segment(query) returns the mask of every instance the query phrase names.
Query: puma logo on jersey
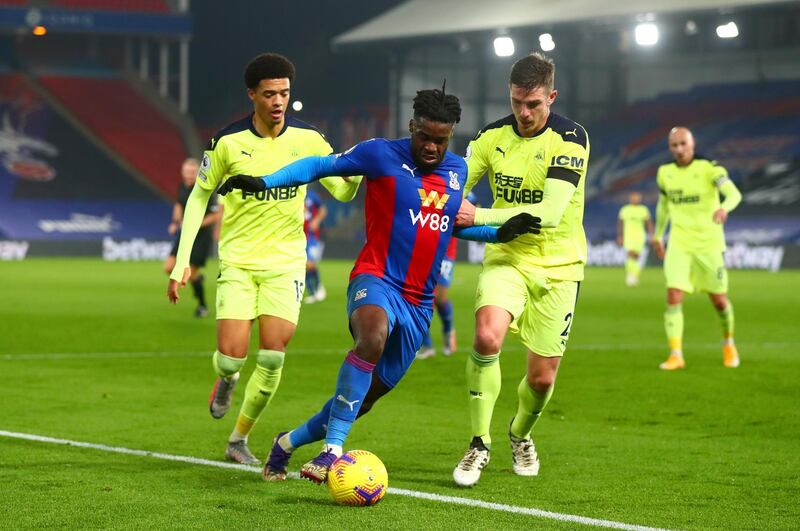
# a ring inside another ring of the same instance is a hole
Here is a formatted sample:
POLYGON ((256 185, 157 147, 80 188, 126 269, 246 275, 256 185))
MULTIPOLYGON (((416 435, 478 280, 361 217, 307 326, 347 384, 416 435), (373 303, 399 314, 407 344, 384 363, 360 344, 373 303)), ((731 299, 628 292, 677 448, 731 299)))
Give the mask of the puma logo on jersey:
POLYGON ((404 163, 401 167, 410 173, 412 178, 414 178, 414 172, 415 168, 412 168, 408 166, 408 165, 404 163))
POLYGON ((252 154, 247 152, 243 150, 241 150, 241 154, 245 155, 251 158, 252 158, 252 154))
POLYGON ((573 135, 573 136, 577 137, 577 128, 576 128, 571 131, 567 131, 565 132, 565 136, 569 135, 573 135))
POLYGON ((501 149, 502 148, 496 146, 495 149, 497 152, 501 153, 501 155, 505 156, 505 151, 501 149))
POLYGON ((339 394, 337 397, 337 401, 343 402, 349 406, 351 412, 354 411, 354 405, 361 400, 348 401, 343 395, 339 394))

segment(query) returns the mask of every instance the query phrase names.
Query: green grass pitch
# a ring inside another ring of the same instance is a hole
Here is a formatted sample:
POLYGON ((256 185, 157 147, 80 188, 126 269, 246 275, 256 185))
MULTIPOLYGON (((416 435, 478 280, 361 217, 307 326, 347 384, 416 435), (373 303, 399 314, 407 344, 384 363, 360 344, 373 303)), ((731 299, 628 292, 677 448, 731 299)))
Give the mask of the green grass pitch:
MULTIPOLYGON (((479 267, 458 264, 453 289, 459 344, 457 355, 416 362, 398 388, 355 424, 346 446, 373 451, 386 463, 392 487, 646 526, 679 529, 796 529, 800 518, 800 274, 731 271, 731 297, 735 307, 741 368, 723 369, 717 317, 705 295, 689 296, 684 304, 686 370, 669 374, 656 368, 667 354, 663 332, 664 287, 660 270, 646 269, 639 288, 626 288, 620 269, 589 269, 581 290, 568 351, 563 361, 554 397, 534 433, 542 465, 538 478, 521 478, 512 473, 506 430, 516 404, 515 388, 524 372, 524 350, 512 335, 502 354, 503 389, 495 411, 492 459, 477 487, 465 490, 453 486, 451 472, 470 440, 463 364, 472 340, 472 300, 479 267)), ((165 299, 166 278, 157 263, 105 263, 98 260, 35 259, 0 264, 0 430, 220 461, 245 386, 237 389, 233 410, 219 422, 208 415, 207 400, 214 378, 209 357, 215 346, 214 320, 194 320, 191 290, 183 290, 181 304, 172 308, 165 299)), ((155 528, 442 529, 576 529, 576 523, 390 494, 375 508, 358 509, 333 506, 324 488, 296 480, 268 485, 256 473, 2 437, 0 441, 0 520, 3 528, 155 528)), ((251 435, 251 448, 263 459, 274 434, 306 420, 333 391, 338 364, 349 346, 344 296, 350 262, 324 261, 321 274, 329 293, 327 301, 303 307, 298 333, 289 348, 281 389, 251 435)), ((299 450, 290 464, 293 471, 318 451, 317 445, 299 450)), ((435 341, 441 345, 438 318, 434 318, 435 341)), ((248 360, 245 378, 255 362, 248 360)))

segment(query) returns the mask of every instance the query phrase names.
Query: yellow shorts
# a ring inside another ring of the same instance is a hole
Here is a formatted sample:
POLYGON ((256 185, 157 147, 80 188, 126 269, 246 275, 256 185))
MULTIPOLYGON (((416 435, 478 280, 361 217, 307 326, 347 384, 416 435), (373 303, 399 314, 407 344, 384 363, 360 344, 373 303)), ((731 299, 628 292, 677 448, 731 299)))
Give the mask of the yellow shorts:
POLYGON ((634 252, 641 255, 644 250, 646 244, 646 240, 642 238, 627 238, 623 240, 623 247, 626 251, 630 252, 634 252))
POLYGON ((261 315, 275 316, 296 324, 298 320, 304 288, 305 268, 292 271, 247 270, 220 262, 220 272, 217 282, 216 307, 216 319, 252 320, 261 315))
POLYGON ((483 306, 491 305, 500 307, 508 311, 513 317, 510 330, 515 333, 519 333, 523 344, 537 355, 548 357, 558 357, 563 356, 569 336, 580 283, 576 281, 558 280, 524 274, 515 267, 508 265, 484 267, 479 277, 476 298, 476 311, 483 306))
POLYGON ((664 270, 667 288, 679 289, 690 294, 696 290, 712 293, 727 293, 728 287, 728 276, 724 261, 724 256, 722 252, 690 252, 673 245, 668 245, 664 261, 664 270))

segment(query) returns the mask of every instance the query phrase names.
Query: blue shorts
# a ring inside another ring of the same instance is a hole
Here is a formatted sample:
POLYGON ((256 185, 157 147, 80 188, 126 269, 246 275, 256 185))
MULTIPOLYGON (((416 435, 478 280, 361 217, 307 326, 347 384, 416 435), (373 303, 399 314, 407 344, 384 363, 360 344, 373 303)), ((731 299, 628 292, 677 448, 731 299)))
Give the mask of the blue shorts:
POLYGON ((323 242, 312 235, 307 235, 307 241, 306 250, 307 260, 316 263, 321 260, 324 249, 324 242, 323 242))
POLYGON ((404 299, 399 291, 375 276, 367 274, 360 274, 349 283, 347 295, 347 305, 348 317, 362 305, 375 305, 384 309, 388 318, 388 336, 382 355, 375 368, 373 374, 378 376, 382 382, 390 388, 395 387, 403 377, 414 360, 417 352, 428 329, 432 318, 432 308, 414 305, 404 299))
POLYGON ((455 261, 447 258, 444 258, 441 263, 440 274, 438 279, 437 284, 443 287, 449 288, 451 284, 452 279, 455 265, 455 261))

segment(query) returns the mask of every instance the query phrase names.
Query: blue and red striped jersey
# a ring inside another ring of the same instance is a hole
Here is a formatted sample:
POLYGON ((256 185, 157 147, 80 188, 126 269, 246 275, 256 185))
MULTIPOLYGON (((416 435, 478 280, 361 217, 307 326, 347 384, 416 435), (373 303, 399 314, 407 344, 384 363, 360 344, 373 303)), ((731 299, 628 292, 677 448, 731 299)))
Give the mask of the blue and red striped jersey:
MULTIPOLYGON (((321 199, 315 191, 309 187, 307 189, 304 204, 304 221, 303 230, 308 238, 310 231, 310 222, 318 213, 322 205, 321 199)), ((317 239, 320 239, 320 228, 314 231, 311 231, 311 235, 317 239)))
POLYGON ((363 173, 366 179, 365 215, 366 219, 366 241, 351 273, 351 279, 357 275, 367 273, 379 277, 400 291, 405 299, 416 305, 431 305, 441 263, 452 237, 456 215, 461 204, 463 188, 467 177, 467 166, 464 159, 448 151, 439 166, 429 173, 419 172, 412 157, 409 137, 397 140, 375 139, 360 143, 338 157, 335 168, 346 171, 363 173))

